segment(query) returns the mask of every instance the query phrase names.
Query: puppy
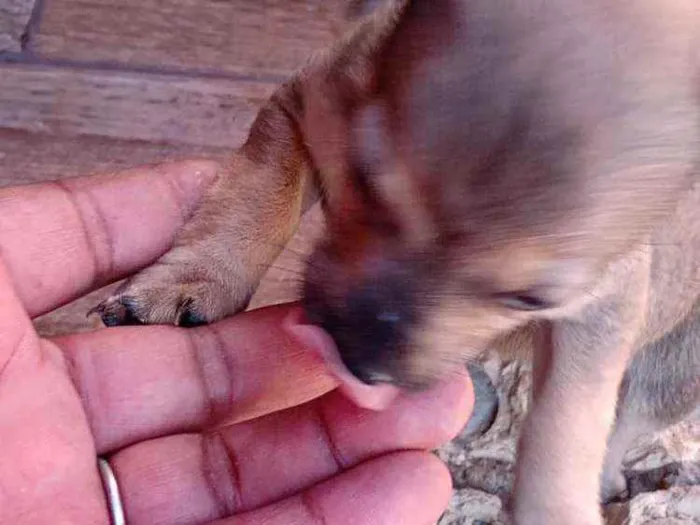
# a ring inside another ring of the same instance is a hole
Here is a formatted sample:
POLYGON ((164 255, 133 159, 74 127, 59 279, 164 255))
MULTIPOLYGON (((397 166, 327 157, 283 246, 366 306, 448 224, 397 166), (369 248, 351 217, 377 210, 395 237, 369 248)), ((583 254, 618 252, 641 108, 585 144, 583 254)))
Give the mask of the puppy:
POLYGON ((138 274, 98 308, 106 324, 167 323, 190 326, 214 321, 243 309, 268 266, 292 235, 302 214, 320 197, 327 217, 327 233, 310 258, 301 297, 309 319, 334 338, 344 369, 366 384, 389 383, 405 388, 422 388, 490 347, 524 340, 533 346, 535 398, 520 444, 512 518, 517 525, 601 525, 599 501, 623 488, 619 470, 622 455, 634 437, 687 416, 700 401, 700 285, 699 90, 700 8, 695 0, 612 2, 600 0, 394 0, 375 7, 333 46, 277 91, 259 113, 246 143, 233 155, 170 251, 152 266, 138 274))

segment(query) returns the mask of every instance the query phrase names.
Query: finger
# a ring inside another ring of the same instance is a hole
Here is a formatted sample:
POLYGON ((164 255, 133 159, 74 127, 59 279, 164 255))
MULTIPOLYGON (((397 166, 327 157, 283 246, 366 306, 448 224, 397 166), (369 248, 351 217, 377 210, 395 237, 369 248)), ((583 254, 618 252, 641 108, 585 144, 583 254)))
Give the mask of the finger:
POLYGON ((404 452, 393 454, 371 461, 313 488, 269 506, 230 518, 213 522, 212 525, 327 525, 424 525, 436 522, 448 504, 451 490, 450 476, 445 466, 432 454, 417 452, 404 452))
POLYGON ((211 326, 194 329, 183 329, 162 326, 117 328, 59 338, 55 340, 71 363, 73 378, 82 397, 99 452, 105 452, 138 441, 168 434, 196 430, 208 425, 229 421, 239 421, 305 402, 333 389, 336 383, 327 373, 320 359, 291 339, 283 328, 283 320, 292 309, 288 306, 276 306, 239 315, 211 326))
POLYGON ((384 412, 366 411, 358 408, 336 392, 302 406, 210 433, 179 435, 140 443, 115 454, 111 460, 119 479, 130 523, 134 525, 153 523, 200 523, 257 508, 306 489, 362 462, 395 450, 432 449, 452 438, 464 425, 472 403, 472 396, 466 377, 462 375, 427 392, 402 396, 384 412))
POLYGON ((209 162, 187 162, 156 168, 132 170, 118 175, 75 179, 0 190, 0 248, 20 297, 31 316, 42 314, 86 292, 102 283, 117 279, 155 259, 169 247, 177 230, 191 212, 203 189, 216 174, 216 165, 209 162))

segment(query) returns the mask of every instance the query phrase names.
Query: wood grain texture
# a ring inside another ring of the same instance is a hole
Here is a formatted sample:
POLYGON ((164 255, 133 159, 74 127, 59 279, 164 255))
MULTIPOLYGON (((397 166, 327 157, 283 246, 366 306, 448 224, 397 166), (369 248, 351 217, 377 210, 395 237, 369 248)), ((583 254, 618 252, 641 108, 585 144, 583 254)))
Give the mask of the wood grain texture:
POLYGON ((0 127, 65 136, 93 135, 113 138, 188 144, 213 147, 235 147, 245 139, 248 128, 260 105, 275 90, 275 85, 261 82, 160 75, 54 68, 21 64, 0 64, 0 127))
POLYGON ((329 44, 343 25, 346 0, 168 0, 46 0, 39 31, 33 43, 33 51, 42 58, 91 62, 116 63, 127 66, 199 70, 212 70, 253 76, 266 75, 287 76, 303 64, 313 52, 329 44))
POLYGON ((107 139, 99 137, 83 137, 69 138, 0 129, 0 187, 4 186, 24 184, 75 176, 117 171, 148 164, 192 158, 208 158, 221 162, 231 150, 183 145, 160 144, 135 141, 126 141, 107 139))
POLYGON ((0 52, 17 52, 21 51, 22 45, 22 40, 35 5, 35 0, 0 0, 0 52))

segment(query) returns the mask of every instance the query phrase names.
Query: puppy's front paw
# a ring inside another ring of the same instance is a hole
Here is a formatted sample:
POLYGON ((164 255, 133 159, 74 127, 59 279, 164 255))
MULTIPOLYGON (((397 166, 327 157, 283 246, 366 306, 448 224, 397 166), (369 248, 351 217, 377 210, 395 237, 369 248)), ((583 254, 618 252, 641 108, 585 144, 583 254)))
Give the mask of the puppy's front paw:
POLYGON ((172 324, 184 327, 191 327, 209 323, 223 317, 222 309, 211 305, 220 302, 216 297, 220 287, 215 283, 189 283, 185 284, 169 283, 154 283, 149 286, 147 281, 134 287, 131 280, 90 312, 99 314, 103 322, 107 326, 154 324, 172 324))
POLYGON ((114 294, 94 308, 90 313, 98 313, 106 326, 153 324, 167 324, 189 327, 210 323, 242 310, 246 308, 254 287, 248 285, 239 278, 227 282, 224 275, 219 275, 211 261, 194 257, 183 258, 175 249, 154 264, 128 280, 117 289, 114 294))

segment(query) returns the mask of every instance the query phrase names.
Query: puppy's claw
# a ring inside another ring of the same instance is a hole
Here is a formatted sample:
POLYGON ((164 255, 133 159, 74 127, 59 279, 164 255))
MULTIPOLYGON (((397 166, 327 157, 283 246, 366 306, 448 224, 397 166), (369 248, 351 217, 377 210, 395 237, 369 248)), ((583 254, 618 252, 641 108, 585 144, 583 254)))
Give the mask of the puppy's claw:
POLYGON ((179 286, 169 286, 165 288, 154 288, 145 291, 142 287, 134 288, 127 286, 117 290, 115 294, 91 309, 87 316, 98 314, 106 327, 161 324, 178 326, 187 328, 205 325, 217 319, 209 317, 203 305, 208 304, 206 296, 202 299, 189 293, 183 294, 179 286))
POLYGON ((99 304, 88 312, 88 316, 95 314, 99 315, 104 325, 108 327, 123 326, 133 326, 146 324, 135 314, 135 301, 129 297, 121 296, 116 296, 108 299, 99 304))
POLYGON ((208 322, 205 317, 201 314, 193 307, 195 301, 191 298, 189 298, 184 300, 178 310, 176 325, 181 327, 188 328, 200 326, 208 324, 208 322))

